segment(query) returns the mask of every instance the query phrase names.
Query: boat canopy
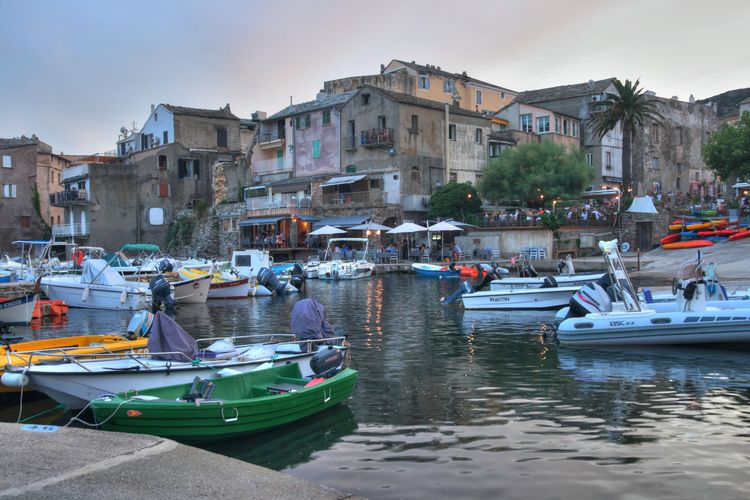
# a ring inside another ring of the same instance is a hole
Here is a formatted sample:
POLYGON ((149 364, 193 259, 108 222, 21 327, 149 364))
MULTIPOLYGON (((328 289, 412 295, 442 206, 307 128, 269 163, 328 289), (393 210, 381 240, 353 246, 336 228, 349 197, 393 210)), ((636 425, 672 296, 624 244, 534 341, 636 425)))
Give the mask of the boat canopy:
POLYGON ((134 252, 156 253, 160 252, 159 246, 154 244, 140 243, 136 244, 128 244, 124 245, 121 249, 122 252, 134 252))
POLYGON ((131 265, 118 253, 111 254, 107 254, 102 257, 110 266, 115 267, 130 267, 131 265))
POLYGON ((83 264, 83 269, 81 277, 81 283, 86 284, 113 286, 128 286, 127 281, 116 270, 111 268, 106 260, 102 259, 86 259, 83 264))

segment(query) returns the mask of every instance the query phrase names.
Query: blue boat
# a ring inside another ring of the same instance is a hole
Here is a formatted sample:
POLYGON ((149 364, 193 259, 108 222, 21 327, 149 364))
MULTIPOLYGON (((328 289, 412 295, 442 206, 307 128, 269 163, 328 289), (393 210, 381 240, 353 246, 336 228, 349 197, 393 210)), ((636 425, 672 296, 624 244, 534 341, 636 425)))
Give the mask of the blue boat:
POLYGON ((418 263, 413 263, 412 267, 417 275, 426 277, 449 278, 457 278, 461 276, 459 270, 444 266, 440 266, 432 264, 418 263))

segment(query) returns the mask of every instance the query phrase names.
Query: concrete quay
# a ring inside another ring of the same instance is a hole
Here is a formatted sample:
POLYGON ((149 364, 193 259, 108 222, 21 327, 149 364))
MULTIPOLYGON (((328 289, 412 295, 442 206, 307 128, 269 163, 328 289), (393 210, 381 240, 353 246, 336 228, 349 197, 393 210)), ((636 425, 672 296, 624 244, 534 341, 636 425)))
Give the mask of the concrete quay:
POLYGON ((248 463, 154 436, 118 433, 76 428, 57 428, 41 425, 34 426, 0 423, 0 445, 4 451, 4 473, 0 478, 0 498, 56 499, 63 498, 129 500, 136 498, 180 499, 205 497, 235 499, 309 499, 332 500, 354 498, 344 493, 248 463))

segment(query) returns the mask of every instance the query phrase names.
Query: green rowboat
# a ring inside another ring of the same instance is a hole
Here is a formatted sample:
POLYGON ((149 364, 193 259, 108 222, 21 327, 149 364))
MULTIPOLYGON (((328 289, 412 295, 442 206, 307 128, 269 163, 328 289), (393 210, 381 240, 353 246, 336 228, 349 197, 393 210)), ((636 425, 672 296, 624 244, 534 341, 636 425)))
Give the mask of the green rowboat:
POLYGON ((343 402, 352 396, 358 376, 357 371, 348 368, 327 379, 308 379, 302 377, 298 364, 291 363, 281 366, 208 380, 197 379, 191 384, 183 384, 102 397, 90 403, 96 421, 102 429, 110 431, 150 434, 185 442, 214 441, 266 430, 301 420, 343 402))

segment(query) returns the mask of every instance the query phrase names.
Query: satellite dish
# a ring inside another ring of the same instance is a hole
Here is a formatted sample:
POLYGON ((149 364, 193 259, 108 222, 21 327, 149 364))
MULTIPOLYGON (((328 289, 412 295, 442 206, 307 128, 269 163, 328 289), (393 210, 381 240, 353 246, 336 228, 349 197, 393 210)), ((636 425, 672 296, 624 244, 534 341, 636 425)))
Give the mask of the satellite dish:
POLYGON ((127 132, 127 128, 124 126, 123 125, 120 129, 120 133, 125 134, 127 132))
POLYGON ((623 242, 620 247, 620 250, 623 252, 628 252, 630 249, 630 244, 627 242, 623 242))

